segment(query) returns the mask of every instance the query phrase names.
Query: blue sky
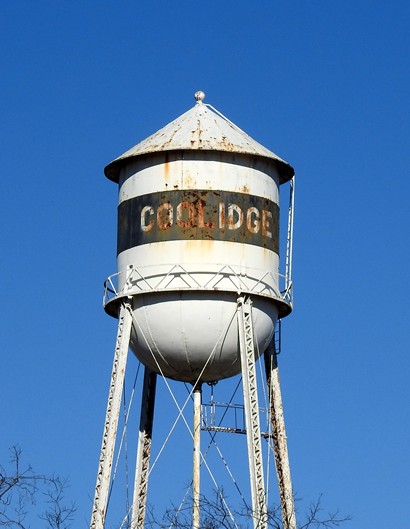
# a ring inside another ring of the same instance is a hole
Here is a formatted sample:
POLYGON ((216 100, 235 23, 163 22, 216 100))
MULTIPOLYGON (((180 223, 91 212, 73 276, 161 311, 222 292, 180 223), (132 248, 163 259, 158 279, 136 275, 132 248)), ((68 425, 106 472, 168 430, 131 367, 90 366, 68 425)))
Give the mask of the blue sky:
MULTIPOLYGON (((307 502, 324 493, 324 505, 353 515, 346 528, 385 529, 409 527, 408 501, 410 486, 408 381, 410 377, 408 342, 409 183, 408 179, 409 5, 405 1, 355 0, 273 2, 103 1, 12 1, 0 6, 1 130, 2 256, 0 267, 2 282, 2 388, 0 460, 6 461, 8 446, 19 443, 32 466, 44 472, 56 472, 71 477, 70 495, 79 503, 76 527, 88 527, 117 324, 101 308, 103 280, 115 271, 117 188, 102 175, 108 162, 194 105, 193 93, 199 89, 206 91, 206 100, 256 139, 295 166, 297 177, 294 263, 295 311, 283 324, 283 351, 280 364, 293 482, 297 494, 307 502)), ((174 475, 165 467, 150 489, 153 499, 164 494, 165 476, 174 475)), ((169 413, 166 403, 157 407, 157 425, 165 423, 169 413)), ((169 461, 186 457, 177 446, 169 461)))

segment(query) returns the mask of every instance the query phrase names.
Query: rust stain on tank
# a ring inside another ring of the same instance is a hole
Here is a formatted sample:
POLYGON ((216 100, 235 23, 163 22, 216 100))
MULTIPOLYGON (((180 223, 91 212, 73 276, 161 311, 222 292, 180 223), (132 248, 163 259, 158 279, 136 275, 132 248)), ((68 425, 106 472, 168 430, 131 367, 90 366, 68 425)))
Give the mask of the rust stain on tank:
POLYGON ((168 152, 165 152, 165 161, 163 165, 164 175, 165 182, 166 186, 168 186, 170 178, 170 175, 169 156, 168 152))
POLYGON ((224 136, 223 135, 220 142, 222 149, 222 150, 226 151, 233 152, 235 149, 234 145, 224 136))
POLYGON ((185 171, 182 177, 183 186, 189 188, 194 189, 197 187, 197 183, 195 178, 193 177, 189 171, 185 171))
POLYGON ((204 239, 200 241, 200 245, 198 245, 198 239, 193 240, 186 240, 185 250, 188 252, 195 252, 195 255, 198 256, 198 254, 209 254, 214 250, 215 246, 215 241, 211 239, 204 239))
POLYGON ((191 148, 202 149, 203 147, 203 129, 201 125, 201 121, 198 119, 196 123, 196 128, 191 129, 191 138, 190 140, 191 148))

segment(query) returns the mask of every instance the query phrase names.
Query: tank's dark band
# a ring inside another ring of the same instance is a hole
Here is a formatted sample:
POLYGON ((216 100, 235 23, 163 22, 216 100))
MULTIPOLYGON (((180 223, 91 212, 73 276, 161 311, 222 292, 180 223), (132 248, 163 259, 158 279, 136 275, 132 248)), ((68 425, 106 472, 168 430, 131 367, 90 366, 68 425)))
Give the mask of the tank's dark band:
POLYGON ((278 253, 279 239, 279 209, 277 204, 268 199, 243 193, 223 191, 197 190, 173 190, 144 195, 132 198, 121 203, 118 212, 118 253, 138 245, 175 240, 217 240, 257 245, 278 253))

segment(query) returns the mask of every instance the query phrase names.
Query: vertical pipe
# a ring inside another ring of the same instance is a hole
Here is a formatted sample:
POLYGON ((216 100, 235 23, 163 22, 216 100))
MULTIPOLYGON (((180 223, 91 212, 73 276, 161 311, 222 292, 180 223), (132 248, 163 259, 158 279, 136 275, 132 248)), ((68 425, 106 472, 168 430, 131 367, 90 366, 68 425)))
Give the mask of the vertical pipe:
POLYGON ((193 395, 194 399, 194 410, 193 439, 194 443, 193 452, 193 502, 192 529, 200 529, 200 443, 201 421, 201 399, 202 389, 199 383, 194 389, 193 395))
POLYGON ((294 215, 295 191, 295 176, 289 181, 290 189, 288 215, 287 241, 286 248, 285 282, 285 295, 289 296, 290 302, 292 299, 292 270, 293 248, 293 237, 294 215))
POLYGON ((283 525, 284 529, 297 529, 289 461, 284 417, 276 350, 273 342, 264 354, 267 383, 269 389, 270 411, 276 468, 277 474, 282 514, 283 525))
POLYGON ((150 454, 151 455, 152 436, 154 412, 157 375, 145 366, 144 373, 144 378, 141 408, 136 467, 135 474, 133 504, 131 526, 132 529, 143 529, 144 525, 148 485, 150 454))

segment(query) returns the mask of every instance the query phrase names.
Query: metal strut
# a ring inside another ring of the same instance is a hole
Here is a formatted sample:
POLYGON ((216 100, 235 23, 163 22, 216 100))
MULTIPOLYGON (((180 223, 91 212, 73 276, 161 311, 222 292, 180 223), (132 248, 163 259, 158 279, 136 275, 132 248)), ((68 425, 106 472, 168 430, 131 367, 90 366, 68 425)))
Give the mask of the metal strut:
POLYGON ((252 505, 252 516, 254 525, 254 529, 265 529, 267 526, 267 513, 262 458, 262 454, 258 400, 255 367, 255 357, 252 312, 252 303, 249 297, 244 297, 240 296, 237 301, 238 305, 238 327, 242 374, 248 452, 252 505))
POLYGON ((284 529, 297 529, 291 478, 284 417, 277 358, 274 341, 264 355, 267 383, 269 390, 270 408, 270 412, 275 459, 282 513, 283 525, 284 529))
POLYGON ((192 529, 200 529, 200 469, 201 459, 200 444, 201 422, 201 398, 202 392, 201 383, 195 386, 193 393, 194 401, 194 418, 193 439, 194 443, 193 452, 193 480, 192 495, 193 499, 192 514, 192 529))
POLYGON ((143 529, 145 519, 146 503, 148 486, 149 466, 151 450, 156 387, 157 375, 149 369, 145 367, 144 374, 144 380, 142 397, 138 445, 135 477, 131 529, 143 529))
POLYGON ((103 529, 105 524, 105 519, 106 515, 112 467, 121 402, 127 357, 132 321, 131 305, 129 300, 124 300, 121 304, 119 314, 117 335, 113 365, 103 434, 99 462, 91 520, 90 529, 103 529))

